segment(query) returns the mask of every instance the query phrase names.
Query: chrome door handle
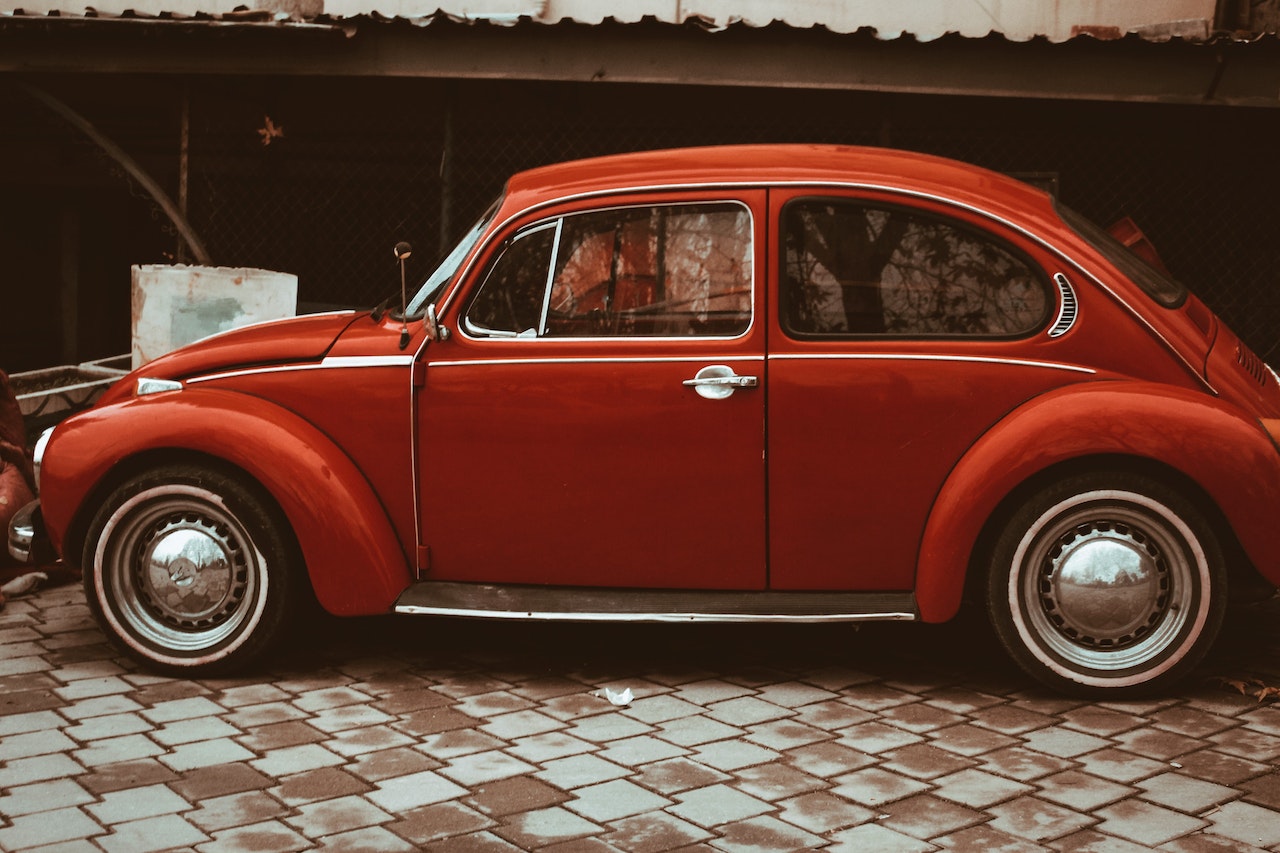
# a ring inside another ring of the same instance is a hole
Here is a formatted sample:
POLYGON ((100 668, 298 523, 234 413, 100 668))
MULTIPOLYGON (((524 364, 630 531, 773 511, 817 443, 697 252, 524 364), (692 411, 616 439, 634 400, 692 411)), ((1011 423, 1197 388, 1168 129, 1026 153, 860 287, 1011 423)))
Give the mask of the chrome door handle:
POLYGON ((700 369, 693 379, 683 380, 683 385, 694 388, 699 395, 707 399, 723 399, 729 397, 739 388, 758 387, 758 378, 754 376, 736 374, 730 367, 723 365, 712 365, 700 369))

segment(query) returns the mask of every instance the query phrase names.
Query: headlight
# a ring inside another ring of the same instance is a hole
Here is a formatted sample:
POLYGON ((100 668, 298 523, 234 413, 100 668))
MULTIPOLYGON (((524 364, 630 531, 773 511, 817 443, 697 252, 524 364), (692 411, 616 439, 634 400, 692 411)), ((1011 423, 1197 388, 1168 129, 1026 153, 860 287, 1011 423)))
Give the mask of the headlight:
POLYGON ((37 494, 39 490, 42 460, 46 447, 50 438, 56 427, 49 427, 42 432, 35 443, 33 450, 33 470, 37 494))

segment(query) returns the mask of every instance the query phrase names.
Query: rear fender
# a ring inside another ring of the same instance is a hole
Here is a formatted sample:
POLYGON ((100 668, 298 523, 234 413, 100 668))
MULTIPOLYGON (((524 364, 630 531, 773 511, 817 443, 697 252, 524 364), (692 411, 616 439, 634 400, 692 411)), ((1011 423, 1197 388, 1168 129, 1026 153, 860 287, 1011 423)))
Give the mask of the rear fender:
POLYGON ((77 547, 67 531, 84 531, 106 489, 142 468, 160 451, 169 461, 188 453, 213 458, 240 469, 267 490, 286 516, 302 552, 318 600, 325 609, 340 616, 385 613, 411 580, 407 559, 388 517, 375 492, 349 457, 311 423, 261 398, 215 389, 190 388, 138 397, 81 414, 60 424, 48 444, 42 468, 42 512, 55 547, 74 563, 79 553, 65 553, 65 546, 77 547))
POLYGON ((945 481, 925 527, 917 569, 917 600, 923 621, 943 622, 958 612, 970 562, 982 532, 1002 502, 1023 483, 1057 465, 1103 456, 1147 460, 1177 471, 1197 484, 1222 513, 1248 558, 1271 583, 1280 585, 1280 537, 1274 537, 1275 513, 1280 507, 1280 455, 1259 423, 1241 414, 1237 409, 1203 393, 1147 383, 1109 382, 1059 389, 1031 401, 1007 416, 973 445, 945 481))

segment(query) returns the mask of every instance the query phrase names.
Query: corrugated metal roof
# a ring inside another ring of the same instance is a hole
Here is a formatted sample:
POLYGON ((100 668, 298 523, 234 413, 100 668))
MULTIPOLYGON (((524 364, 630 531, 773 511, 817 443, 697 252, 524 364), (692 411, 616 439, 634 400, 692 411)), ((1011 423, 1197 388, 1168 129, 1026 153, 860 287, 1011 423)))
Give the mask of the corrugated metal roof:
MULTIPOLYGON (((980 39, 995 35, 1014 42, 1041 39, 1056 43, 1080 39, 1114 40, 1128 37, 1156 43, 1175 40, 1201 43, 1227 37, 1246 40, 1265 30, 1260 26, 1248 30, 1249 22, 1228 22, 1230 33, 1215 28, 1215 0, 1135 0, 1111 4, 1077 0, 1035 3, 1000 0, 915 0, 911 3, 885 3, 872 0, 816 0, 806 3, 771 0, 635 0, 625 3, 590 0, 479 0, 482 6, 437 7, 438 0, 259 0, 250 8, 240 0, 103 0, 91 7, 79 6, 75 0, 2 0, 0 17, 186 22, 196 24, 304 26, 347 26, 398 21, 426 27, 445 20, 493 26, 632 24, 687 25, 712 31, 780 26, 797 30, 816 29, 832 32, 872 34, 883 42, 904 39, 927 42, 946 36, 980 39)), ((1266 0, 1253 6, 1256 22, 1273 21, 1280 0, 1266 0)))

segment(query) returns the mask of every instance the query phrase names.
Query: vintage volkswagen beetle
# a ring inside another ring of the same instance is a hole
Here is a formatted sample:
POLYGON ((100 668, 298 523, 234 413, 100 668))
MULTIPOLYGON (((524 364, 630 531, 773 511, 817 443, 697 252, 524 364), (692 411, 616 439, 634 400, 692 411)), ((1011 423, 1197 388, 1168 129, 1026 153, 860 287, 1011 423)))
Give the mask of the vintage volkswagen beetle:
POLYGON ((40 442, 42 509, 24 512, 10 530, 14 550, 31 551, 41 519, 56 553, 83 567, 88 599, 106 631, 126 652, 164 672, 223 672, 254 659, 277 639, 308 595, 334 614, 412 613, 571 620, 950 620, 966 596, 984 604, 1003 643, 1028 673, 1063 691, 1117 695, 1165 688, 1197 664, 1218 633, 1230 589, 1279 582, 1280 392, 1276 376, 1197 298, 1040 190, 968 165, 897 151, 813 146, 754 146, 631 154, 522 172, 400 312, 349 312, 300 318, 221 334, 149 363, 40 442))

